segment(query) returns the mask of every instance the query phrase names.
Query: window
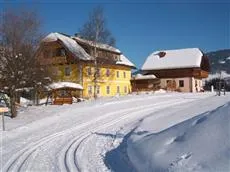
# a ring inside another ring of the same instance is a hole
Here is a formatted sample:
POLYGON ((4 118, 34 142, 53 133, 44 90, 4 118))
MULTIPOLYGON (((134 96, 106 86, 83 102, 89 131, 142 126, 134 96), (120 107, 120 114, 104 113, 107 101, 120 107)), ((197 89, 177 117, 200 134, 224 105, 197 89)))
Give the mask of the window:
POLYGON ((166 52, 159 52, 158 54, 160 58, 164 57, 166 54, 166 52))
POLYGON ((52 71, 54 76, 58 76, 58 67, 53 67, 52 71))
POLYGON ((184 80, 179 80, 179 87, 184 87, 184 80))
POLYGON ((108 68, 106 71, 106 76, 109 77, 110 75, 110 70, 108 68))
POLYGON ((66 56, 66 53, 64 48, 59 48, 57 49, 56 49, 54 57, 55 56, 59 56, 63 57, 66 56))
POLYGON ((87 69, 87 74, 89 77, 92 73, 91 68, 89 66, 87 69))
POLYGON ((124 89, 124 93, 127 93, 127 86, 125 86, 124 89))
POLYGON ((65 76, 70 76, 71 70, 71 68, 69 67, 65 67, 65 76))
POLYGON ((51 51, 50 51, 47 49, 45 49, 43 53, 43 57, 45 58, 49 58, 53 56, 51 56, 51 51))
POLYGON ((92 95, 92 86, 88 86, 88 95, 92 95))
POLYGON ((96 70, 97 72, 96 71, 97 77, 100 77, 100 69, 99 68, 96 70))
POLYGON ((117 71, 116 74, 117 74, 117 78, 119 78, 119 71, 117 71))
POLYGON ((120 92, 120 88, 121 87, 117 86, 117 91, 118 95, 120 92))
POLYGON ((126 72, 123 72, 124 78, 126 78, 126 72))
POLYGON ((110 94, 110 86, 107 86, 106 89, 107 94, 110 94))
POLYGON ((97 86, 97 91, 96 89, 97 94, 100 94, 100 86, 97 86))

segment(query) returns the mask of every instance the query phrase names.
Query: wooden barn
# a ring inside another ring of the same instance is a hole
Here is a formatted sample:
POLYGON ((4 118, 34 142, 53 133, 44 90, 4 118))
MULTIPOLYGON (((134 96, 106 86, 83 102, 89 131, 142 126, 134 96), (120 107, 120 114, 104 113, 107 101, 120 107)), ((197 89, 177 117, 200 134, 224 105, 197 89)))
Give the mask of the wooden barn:
POLYGON ((156 78, 156 76, 154 75, 148 75, 136 74, 138 75, 133 76, 131 80, 132 92, 147 91, 154 91, 160 88, 160 79, 156 78))
POLYGON ((152 74, 156 76, 156 77, 160 79, 160 87, 164 89, 173 91, 190 92, 199 92, 203 90, 202 79, 208 77, 208 73, 210 69, 209 61, 207 56, 198 48, 186 48, 188 49, 167 50, 163 50, 154 52, 148 56, 141 69, 142 73, 146 75, 152 74))

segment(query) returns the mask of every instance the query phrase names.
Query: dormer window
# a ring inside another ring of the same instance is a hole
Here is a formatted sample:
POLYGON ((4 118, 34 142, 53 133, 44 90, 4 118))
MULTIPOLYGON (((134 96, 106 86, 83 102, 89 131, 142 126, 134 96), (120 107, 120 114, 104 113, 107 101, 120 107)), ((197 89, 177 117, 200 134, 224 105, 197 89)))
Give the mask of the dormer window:
POLYGON ((166 54, 166 52, 159 52, 158 54, 160 58, 163 58, 166 54))
POLYGON ((121 61, 120 58, 121 57, 116 55, 115 58, 114 56, 115 61, 121 61))
POLYGON ((66 52, 64 48, 58 48, 57 50, 56 48, 55 55, 53 56, 59 57, 57 56, 64 57, 66 56, 66 52))

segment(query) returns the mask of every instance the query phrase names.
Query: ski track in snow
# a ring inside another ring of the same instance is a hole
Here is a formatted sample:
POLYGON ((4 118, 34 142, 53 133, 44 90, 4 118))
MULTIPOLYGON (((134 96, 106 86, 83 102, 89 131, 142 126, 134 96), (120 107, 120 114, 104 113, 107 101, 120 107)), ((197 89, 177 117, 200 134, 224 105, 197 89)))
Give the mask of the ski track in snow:
MULTIPOLYGON (((87 139, 90 139, 90 136, 92 136, 92 133, 97 132, 118 124, 122 125, 126 122, 137 120, 145 116, 154 111, 162 109, 162 108, 171 107, 179 104, 188 103, 196 100, 196 98, 186 99, 180 97, 176 97, 178 98, 166 100, 158 103, 145 105, 123 109, 118 110, 114 112, 109 112, 96 118, 78 125, 50 135, 44 137, 37 141, 31 143, 27 145, 22 149, 14 154, 3 166, 3 172, 29 171, 33 171, 33 167, 36 166, 34 159, 41 159, 42 163, 42 157, 38 157, 41 151, 41 147, 47 147, 47 149, 52 149, 52 142, 58 142, 59 139, 66 139, 65 145, 61 149, 58 155, 58 169, 61 171, 73 172, 76 171, 81 171, 81 162, 79 162, 78 149, 83 142, 87 139), (69 141, 68 137, 73 133, 78 136, 74 136, 69 141)), ((94 143, 94 141, 90 143, 94 143)))

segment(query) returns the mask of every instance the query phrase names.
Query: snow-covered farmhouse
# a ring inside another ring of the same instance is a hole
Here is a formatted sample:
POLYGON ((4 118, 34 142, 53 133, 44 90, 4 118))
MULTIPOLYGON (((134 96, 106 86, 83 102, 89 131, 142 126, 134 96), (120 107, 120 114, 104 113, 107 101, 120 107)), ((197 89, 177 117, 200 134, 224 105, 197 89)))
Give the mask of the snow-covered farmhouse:
POLYGON ((144 75, 154 75, 160 79, 160 86, 161 88, 173 91, 190 92, 197 92, 202 91, 202 78, 207 78, 210 67, 208 58, 200 49, 196 48, 188 48, 186 49, 166 50, 156 51, 149 55, 142 66, 141 70, 144 75))
MULTIPOLYGON (((131 69, 135 68, 135 66, 129 59, 124 56, 121 51, 114 47, 110 46, 106 44, 97 43, 96 46, 92 41, 86 40, 76 35, 75 36, 71 36, 59 33, 51 33, 44 38, 41 42, 37 52, 37 56, 39 60, 42 65, 46 65, 54 76, 54 81, 58 83, 58 85, 63 85, 62 82, 70 84, 70 85, 77 84, 81 86, 81 89, 73 87, 78 90, 72 93, 76 97, 90 98, 94 96, 95 93, 97 97, 103 96, 113 96, 117 94, 121 95, 125 95, 129 93, 131 89, 131 85, 130 81, 131 77, 131 69), (97 60, 97 64, 95 67, 95 56, 97 60), (95 53, 95 45, 97 51, 95 53)), ((66 93, 67 92, 59 89, 55 89, 58 95, 66 93)), ((73 89, 68 86, 63 88, 73 89)))

